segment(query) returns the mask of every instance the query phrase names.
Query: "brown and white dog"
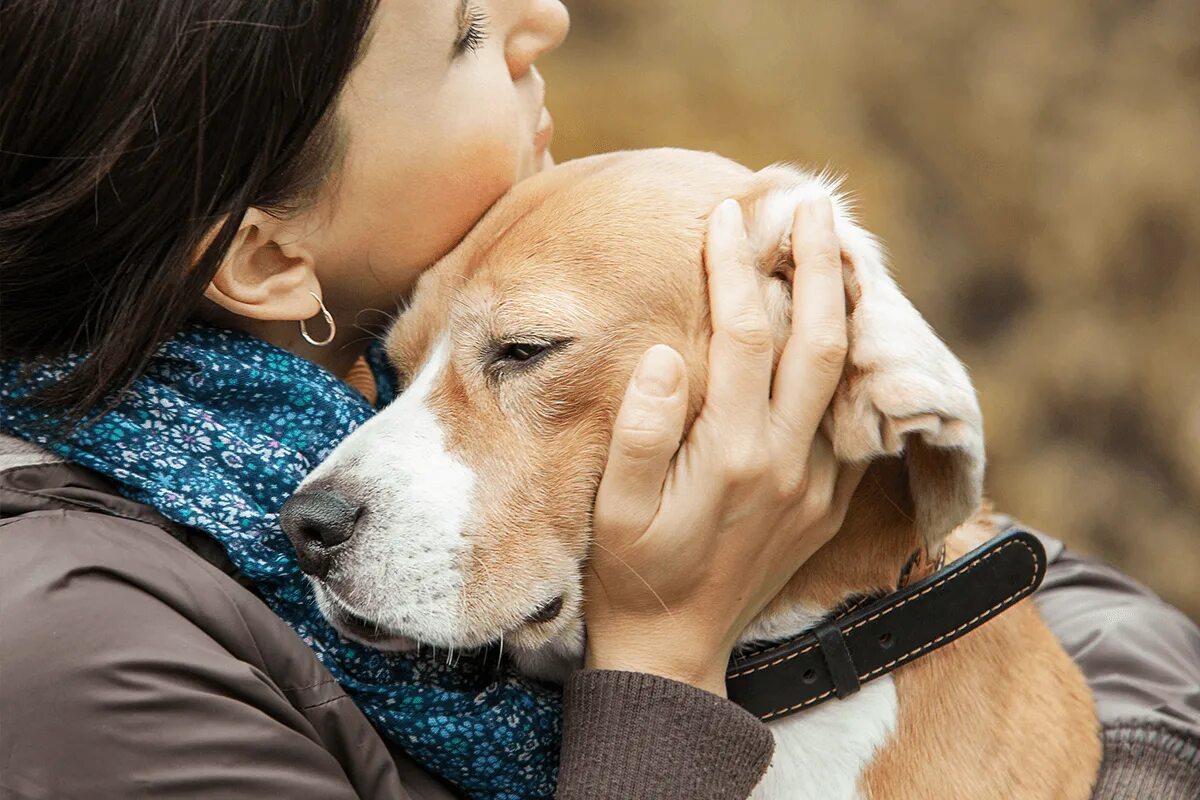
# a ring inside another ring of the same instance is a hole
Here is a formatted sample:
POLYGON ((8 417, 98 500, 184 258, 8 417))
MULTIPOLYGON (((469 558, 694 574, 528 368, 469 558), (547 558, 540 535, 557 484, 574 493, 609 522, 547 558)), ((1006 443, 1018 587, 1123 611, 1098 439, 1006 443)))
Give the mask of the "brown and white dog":
MULTIPOLYGON (((344 442, 305 482, 300 492, 332 492, 357 511, 352 535, 331 549, 326 573, 315 582, 322 610, 343 632, 381 647, 473 648, 497 641, 528 674, 559 680, 579 664, 583 646, 580 576, 589 549, 592 507, 618 405, 636 360, 659 341, 677 348, 688 364, 692 418, 702 405, 710 325, 701 253, 707 214, 725 197, 739 198, 761 274, 760 281, 781 349, 790 324, 790 222, 799 199, 817 192, 833 197, 846 270, 850 345, 847 370, 822 427, 844 462, 873 462, 838 535, 813 557, 744 634, 743 643, 784 639, 805 630, 849 597, 890 591, 910 554, 923 545, 941 546, 954 557, 994 534, 980 509, 984 454, 980 412, 965 370, 893 284, 876 241, 854 223, 830 181, 779 165, 755 173, 716 155, 674 150, 615 153, 571 162, 521 184, 498 203, 455 251, 426 274, 386 342, 389 356, 408 386, 398 399, 344 442)), ((771 723, 778 744, 773 764, 755 798, 1085 798, 1100 761, 1097 727, 1085 681, 1027 601, 978 630, 867 685, 859 693, 771 723)))

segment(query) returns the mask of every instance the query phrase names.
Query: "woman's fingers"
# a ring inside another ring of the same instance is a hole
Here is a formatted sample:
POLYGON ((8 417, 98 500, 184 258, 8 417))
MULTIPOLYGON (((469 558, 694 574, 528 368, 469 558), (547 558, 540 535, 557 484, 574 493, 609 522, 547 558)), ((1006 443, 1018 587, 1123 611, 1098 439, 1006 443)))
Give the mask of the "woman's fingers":
POLYGON ((706 421, 715 419, 725 438, 766 422, 773 355, 773 336, 748 244, 740 205, 730 198, 721 203, 711 216, 705 246, 705 256, 713 332, 709 353, 709 375, 704 414, 706 421))
POLYGON ((815 517, 824 516, 832 526, 831 534, 840 528, 852 497, 869 464, 863 463, 844 463, 837 460, 832 443, 823 431, 818 430, 812 440, 807 471, 812 476, 807 486, 807 494, 816 511, 815 517))
POLYGON ((870 465, 866 462, 841 464, 834 491, 833 500, 830 513, 834 515, 837 523, 837 528, 840 528, 845 519, 849 505, 859 485, 870 465))
POLYGON ((796 526, 786 526, 783 532, 793 543, 788 552, 790 558, 796 559, 797 566, 826 544, 842 526, 851 500, 867 468, 866 464, 847 464, 838 462, 834 454, 833 447, 823 432, 818 431, 812 440, 806 466, 801 517, 806 523, 796 526))
POLYGON ((792 441, 807 446, 815 433, 842 375, 847 349, 845 294, 840 245, 834 227, 832 207, 828 198, 821 197, 798 204, 793 223, 792 250, 795 267, 793 286, 792 331, 781 357, 775 378, 773 407, 776 416, 784 422, 792 441))
POLYGON ((598 490, 595 508, 595 527, 611 536, 636 538, 649 527, 659 508, 664 482, 672 460, 680 445, 687 407, 686 375, 683 360, 676 351, 665 345, 654 345, 643 357, 630 382, 615 422, 607 465, 598 490))

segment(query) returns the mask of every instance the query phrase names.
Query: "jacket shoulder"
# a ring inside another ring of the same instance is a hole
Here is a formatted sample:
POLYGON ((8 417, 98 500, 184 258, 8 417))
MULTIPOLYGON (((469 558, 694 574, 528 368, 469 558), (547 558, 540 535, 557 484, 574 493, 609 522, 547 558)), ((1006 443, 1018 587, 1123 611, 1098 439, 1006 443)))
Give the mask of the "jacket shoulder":
POLYGON ((55 508, 19 513, 0 522, 0 651, 4 657, 0 696, 0 752, 4 753, 6 785, 31 796, 133 796, 150 781, 161 796, 296 797, 405 796, 389 756, 365 720, 304 644, 254 596, 154 524, 83 509, 55 508))

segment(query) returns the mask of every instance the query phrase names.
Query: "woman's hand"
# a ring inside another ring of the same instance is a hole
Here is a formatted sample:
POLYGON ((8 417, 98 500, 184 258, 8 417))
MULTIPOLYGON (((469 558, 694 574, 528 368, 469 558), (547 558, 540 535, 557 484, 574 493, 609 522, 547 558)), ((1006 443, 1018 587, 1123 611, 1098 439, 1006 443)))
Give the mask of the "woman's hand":
POLYGON ((680 447, 688 393, 682 357, 662 344, 650 349, 635 372, 616 422, 607 468, 600 484, 595 511, 595 545, 586 577, 587 667, 652 672, 724 695, 726 663, 739 635, 809 557, 836 532, 864 469, 837 465, 828 440, 817 430, 842 372, 847 344, 841 256, 827 199, 804 204, 796 212, 792 245, 795 264, 792 331, 772 381, 773 338, 746 243, 739 204, 728 199, 712 214, 705 251, 713 325, 706 401, 684 444, 680 447))

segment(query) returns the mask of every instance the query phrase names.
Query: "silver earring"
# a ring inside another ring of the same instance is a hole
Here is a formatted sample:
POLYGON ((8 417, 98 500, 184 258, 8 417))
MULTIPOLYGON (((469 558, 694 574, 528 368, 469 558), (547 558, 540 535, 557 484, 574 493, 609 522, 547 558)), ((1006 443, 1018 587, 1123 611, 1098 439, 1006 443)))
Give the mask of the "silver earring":
POLYGON ((320 313, 324 318, 329 328, 328 336, 322 340, 316 340, 308 333, 305 320, 300 320, 300 327, 303 338, 311 345, 319 347, 325 346, 331 343, 335 337, 336 333, 336 325, 333 317, 324 305, 320 297, 315 293, 310 291, 309 294, 313 296, 317 301, 320 307, 320 313))

